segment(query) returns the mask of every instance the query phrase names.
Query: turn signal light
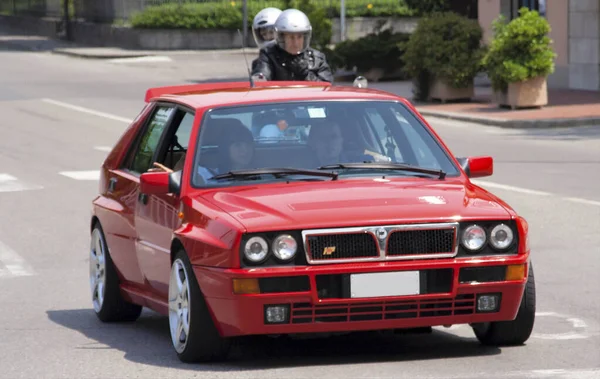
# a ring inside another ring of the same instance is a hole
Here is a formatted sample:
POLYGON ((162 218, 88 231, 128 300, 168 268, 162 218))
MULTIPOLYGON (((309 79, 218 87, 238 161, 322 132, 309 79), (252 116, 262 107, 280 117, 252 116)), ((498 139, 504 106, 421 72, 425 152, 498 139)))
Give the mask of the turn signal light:
POLYGON ((260 294, 260 289, 258 279, 254 278, 249 279, 233 279, 233 290, 234 294, 260 294))
POLYGON ((507 266, 506 275, 506 281, 516 281, 523 280, 525 277, 525 264, 521 264, 519 265, 511 265, 507 266))

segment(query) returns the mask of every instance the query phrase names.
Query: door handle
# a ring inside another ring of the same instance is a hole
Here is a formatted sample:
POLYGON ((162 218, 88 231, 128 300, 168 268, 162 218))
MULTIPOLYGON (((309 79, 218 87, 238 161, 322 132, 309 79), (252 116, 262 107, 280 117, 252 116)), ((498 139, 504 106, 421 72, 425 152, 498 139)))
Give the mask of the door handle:
POLYGON ((148 201, 148 195, 140 192, 138 196, 138 201, 143 204, 146 205, 148 201))
POLYGON ((110 177, 108 188, 108 192, 111 193, 114 191, 116 183, 117 183, 118 179, 116 177, 112 177, 111 179, 110 177))

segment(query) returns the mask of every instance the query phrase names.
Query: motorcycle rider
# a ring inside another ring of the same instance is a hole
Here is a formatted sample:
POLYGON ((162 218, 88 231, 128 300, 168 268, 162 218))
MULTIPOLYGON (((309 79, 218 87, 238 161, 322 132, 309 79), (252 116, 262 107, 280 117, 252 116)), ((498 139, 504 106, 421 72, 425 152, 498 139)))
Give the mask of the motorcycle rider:
POLYGON ((280 14, 275 23, 275 35, 276 43, 268 45, 261 50, 255 65, 253 61, 252 77, 259 80, 296 81, 316 81, 333 82, 333 75, 323 53, 313 48, 309 47, 312 34, 312 28, 308 17, 302 12, 296 9, 287 9, 280 14))
POLYGON ((261 49, 274 42, 275 38, 275 23, 277 19, 282 12, 280 9, 272 7, 268 7, 257 13, 253 20, 252 31, 254 39, 258 48, 261 49))

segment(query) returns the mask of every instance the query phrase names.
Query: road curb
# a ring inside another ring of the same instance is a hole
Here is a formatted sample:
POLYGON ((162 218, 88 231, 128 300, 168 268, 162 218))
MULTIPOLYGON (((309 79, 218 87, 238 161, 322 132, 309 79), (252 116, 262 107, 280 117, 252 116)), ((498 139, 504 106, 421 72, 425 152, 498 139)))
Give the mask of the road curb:
POLYGON ((127 53, 117 52, 113 53, 105 52, 92 53, 88 52, 80 52, 71 50, 61 49, 54 49, 51 53, 55 54, 81 58, 86 59, 108 59, 131 58, 137 58, 153 56, 156 54, 142 53, 127 53))
POLYGON ((435 111, 424 109, 417 107, 417 110, 424 116, 428 116, 480 124, 505 128, 510 128, 514 129, 519 128, 525 129, 544 128, 553 128, 600 125, 600 117, 565 118, 549 119, 513 119, 478 117, 451 112, 435 111))

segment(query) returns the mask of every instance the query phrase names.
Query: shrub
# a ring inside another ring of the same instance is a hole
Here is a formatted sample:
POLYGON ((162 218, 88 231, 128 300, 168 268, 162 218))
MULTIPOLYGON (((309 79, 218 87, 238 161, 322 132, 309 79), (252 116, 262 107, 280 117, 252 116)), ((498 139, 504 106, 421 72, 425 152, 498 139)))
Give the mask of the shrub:
MULTIPOLYGON (((140 28, 190 29, 235 29, 242 28, 243 24, 242 1, 224 2, 220 0, 198 3, 170 3, 154 6, 150 6, 132 16, 130 21, 133 27, 140 28)), ((340 16, 340 0, 331 1, 324 4, 322 0, 269 0, 258 2, 247 1, 249 25, 256 14, 263 8, 272 6, 281 9, 292 7, 305 11, 311 20, 314 29, 318 29, 316 34, 318 42, 323 35, 320 30, 331 30, 331 18, 340 16)), ((406 5, 405 0, 398 0, 394 2, 387 0, 346 0, 346 17, 353 17, 392 16, 401 17, 414 15, 415 12, 406 5)))
POLYGON ((411 34, 401 33, 395 33, 390 29, 381 30, 379 27, 373 32, 363 37, 356 40, 347 40, 336 45, 333 58, 333 64, 340 67, 344 66, 350 69, 355 67, 359 73, 363 73, 373 68, 382 68, 386 73, 390 73, 402 68, 403 64, 402 57, 405 46, 411 34))
POLYGON ((240 6, 225 3, 213 4, 191 3, 175 4, 177 3, 169 3, 157 6, 150 6, 146 8, 141 12, 134 15, 131 20, 132 26, 136 28, 177 29, 212 29, 216 28, 225 29, 234 29, 242 27, 242 15, 240 6))
POLYGON ((546 76, 554 72, 554 60, 556 56, 551 46, 552 41, 547 35, 550 31, 550 26, 546 19, 540 16, 537 11, 531 11, 525 7, 519 10, 520 16, 507 23, 502 15, 493 22, 494 37, 486 54, 483 59, 483 64, 489 76, 494 90, 499 91, 506 91, 508 83, 523 81, 540 76, 546 76))
POLYGON ((420 20, 419 24, 407 43, 404 59, 406 71, 411 78, 416 79, 416 97, 421 100, 427 99, 429 88, 433 80, 441 80, 451 87, 462 88, 469 86, 481 68, 481 60, 485 50, 481 47, 482 30, 477 21, 469 19, 452 12, 443 12, 441 13, 434 13, 420 20))
POLYGON ((449 10, 448 0, 404 0, 409 9, 410 9, 417 15, 421 16, 437 12, 443 12, 449 10))

